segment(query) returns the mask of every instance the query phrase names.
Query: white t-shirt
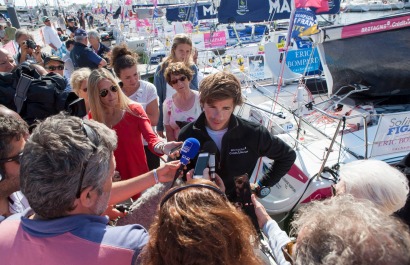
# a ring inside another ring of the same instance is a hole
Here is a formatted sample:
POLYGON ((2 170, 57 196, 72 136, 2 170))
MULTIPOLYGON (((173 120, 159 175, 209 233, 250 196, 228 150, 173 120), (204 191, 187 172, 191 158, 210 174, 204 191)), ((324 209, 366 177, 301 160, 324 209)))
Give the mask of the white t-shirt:
POLYGON ((137 102, 141 104, 144 109, 145 110, 146 110, 146 106, 154 100, 158 98, 156 88, 153 84, 143 80, 140 80, 140 86, 136 92, 129 96, 130 99, 137 102))
MULTIPOLYGON (((156 87, 151 83, 143 80, 140 80, 140 86, 136 92, 129 96, 130 99, 137 102, 141 104, 145 112, 148 104, 152 102, 154 100, 158 98, 156 87)), ((147 146, 147 143, 143 137, 143 144, 147 146)), ((155 130, 155 126, 153 126, 154 132, 155 130)))
POLYGON ((200 105, 199 99, 199 95, 198 91, 192 91, 195 95, 195 100, 193 106, 188 110, 181 110, 175 105, 172 97, 165 99, 163 106, 163 121, 164 125, 169 125, 174 131, 175 135, 174 136, 177 140, 180 128, 176 121, 186 122, 190 122, 194 121, 198 118, 202 111, 200 105))
POLYGON ((49 26, 45 26, 43 29, 43 34, 45 42, 45 44, 49 45, 50 43, 53 44, 58 50, 62 45, 62 43, 58 35, 57 31, 53 28, 49 26))
POLYGON ((216 131, 215 131, 206 126, 206 129, 210 137, 215 143, 219 150, 220 151, 221 151, 221 147, 222 139, 225 133, 227 132, 228 128, 222 129, 224 130, 216 131))

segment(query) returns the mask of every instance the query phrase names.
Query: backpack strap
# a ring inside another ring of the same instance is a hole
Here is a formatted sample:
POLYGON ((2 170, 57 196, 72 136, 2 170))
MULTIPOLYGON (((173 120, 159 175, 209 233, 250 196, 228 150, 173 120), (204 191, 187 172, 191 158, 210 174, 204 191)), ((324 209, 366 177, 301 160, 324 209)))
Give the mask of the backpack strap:
POLYGON ((22 73, 19 79, 18 83, 16 87, 16 93, 14 99, 14 101, 16 108, 17 113, 21 113, 20 112, 23 106, 23 104, 26 99, 26 95, 29 87, 30 87, 32 80, 32 78, 26 74, 22 73))

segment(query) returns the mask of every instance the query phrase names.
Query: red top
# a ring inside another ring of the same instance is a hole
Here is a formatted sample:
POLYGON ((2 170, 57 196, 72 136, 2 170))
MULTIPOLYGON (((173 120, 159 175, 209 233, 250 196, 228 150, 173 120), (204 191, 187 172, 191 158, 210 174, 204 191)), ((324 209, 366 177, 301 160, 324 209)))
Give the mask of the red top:
MULTIPOLYGON (((154 147, 160 140, 154 132, 148 117, 142 106, 138 103, 133 103, 129 105, 129 107, 133 113, 126 112, 120 122, 113 126, 113 130, 115 130, 118 138, 118 146, 114 153, 116 161, 116 169, 120 174, 122 180, 129 179, 140 175, 149 171, 143 146, 142 137, 147 141, 149 149, 155 154, 154 147)), ((139 195, 133 196, 133 200, 139 197, 139 195)))

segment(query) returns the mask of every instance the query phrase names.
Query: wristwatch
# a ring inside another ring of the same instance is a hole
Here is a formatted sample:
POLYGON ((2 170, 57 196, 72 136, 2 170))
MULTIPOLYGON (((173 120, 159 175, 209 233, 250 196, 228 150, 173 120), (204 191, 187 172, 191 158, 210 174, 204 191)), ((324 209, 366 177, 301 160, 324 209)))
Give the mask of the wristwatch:
POLYGON ((255 191, 256 195, 260 198, 263 198, 270 194, 270 187, 266 186, 263 186, 259 180, 257 183, 257 185, 255 191))

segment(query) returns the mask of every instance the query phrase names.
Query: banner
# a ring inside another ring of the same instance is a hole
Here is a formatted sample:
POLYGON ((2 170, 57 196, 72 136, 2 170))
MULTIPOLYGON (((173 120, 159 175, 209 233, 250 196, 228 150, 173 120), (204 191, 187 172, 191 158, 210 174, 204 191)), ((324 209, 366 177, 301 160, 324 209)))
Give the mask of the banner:
POLYGON ((265 78, 265 70, 264 55, 253 55, 255 56, 250 56, 248 57, 249 61, 249 74, 252 80, 260 80, 265 78))
POLYGON ((292 72, 309 75, 317 74, 320 73, 319 70, 321 64, 319 55, 317 49, 307 49, 289 50, 287 54, 286 61, 287 66, 289 67, 292 72), (313 51, 313 56, 312 54, 313 51))
POLYGON ((318 32, 318 24, 316 16, 314 12, 308 8, 299 8, 301 9, 297 9, 295 13, 293 29, 292 34, 292 38, 297 39, 301 38, 302 36, 306 36, 314 34, 318 32))
MULTIPOLYGON (((289 19, 292 8, 291 0, 221 0, 218 10, 218 22, 221 23, 235 23, 233 22, 242 23, 255 22, 272 21, 280 19, 289 19)), ((339 12, 340 8, 340 0, 330 0, 328 2, 329 10, 325 12, 319 12, 319 14, 335 14, 339 12)))
POLYGON ((197 20, 209 19, 213 19, 217 18, 217 10, 215 10, 212 4, 205 4, 197 3, 197 4, 190 6, 188 6, 170 7, 166 9, 166 19, 169 21, 187 21, 192 20, 195 16, 197 20))
POLYGON ((205 48, 225 48, 227 42, 226 37, 225 31, 217 31, 212 33, 212 35, 211 37, 211 33, 204 33, 204 38, 205 48))
POLYGON ((376 156, 389 154, 393 153, 404 152, 408 153, 410 150, 410 114, 406 112, 404 113, 399 113, 382 115, 380 118, 379 125, 376 134, 371 153, 372 157, 376 156))

